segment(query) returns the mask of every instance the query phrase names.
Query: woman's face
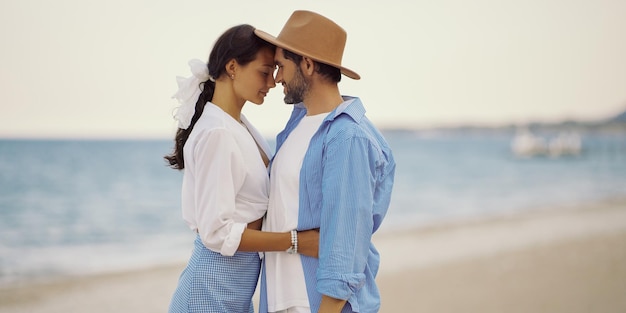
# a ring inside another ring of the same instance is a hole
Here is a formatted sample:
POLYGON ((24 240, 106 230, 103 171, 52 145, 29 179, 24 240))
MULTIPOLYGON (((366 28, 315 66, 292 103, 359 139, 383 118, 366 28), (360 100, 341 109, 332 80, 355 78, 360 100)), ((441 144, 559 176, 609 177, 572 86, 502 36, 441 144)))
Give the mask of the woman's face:
POLYGON ((240 71, 237 74, 237 79, 234 80, 234 89, 237 96, 245 101, 249 101, 256 104, 263 104, 265 96, 266 96, 271 88, 275 87, 274 77, 273 76, 275 67, 274 62, 274 54, 272 50, 268 48, 262 48, 257 54, 255 60, 242 67, 240 71))

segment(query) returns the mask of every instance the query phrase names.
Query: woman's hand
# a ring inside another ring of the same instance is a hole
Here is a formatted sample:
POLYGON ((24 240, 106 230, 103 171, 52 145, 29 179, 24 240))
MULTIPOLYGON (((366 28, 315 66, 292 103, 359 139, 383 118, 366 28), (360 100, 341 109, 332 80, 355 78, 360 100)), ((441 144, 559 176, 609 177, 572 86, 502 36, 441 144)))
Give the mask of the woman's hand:
POLYGON ((319 229, 315 229, 311 230, 303 231, 298 231, 298 253, 311 257, 318 258, 319 248, 319 229))

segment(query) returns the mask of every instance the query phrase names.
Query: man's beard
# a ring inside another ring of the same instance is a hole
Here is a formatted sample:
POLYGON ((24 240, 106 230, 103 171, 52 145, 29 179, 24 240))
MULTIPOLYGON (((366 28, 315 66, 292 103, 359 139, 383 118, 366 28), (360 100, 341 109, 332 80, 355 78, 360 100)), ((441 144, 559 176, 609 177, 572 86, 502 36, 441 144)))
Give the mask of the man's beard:
POLYGON ((308 84, 304 77, 302 70, 298 67, 294 76, 292 80, 286 85, 287 93, 285 94, 284 101, 287 104, 294 104, 302 102, 305 95, 308 90, 308 84))

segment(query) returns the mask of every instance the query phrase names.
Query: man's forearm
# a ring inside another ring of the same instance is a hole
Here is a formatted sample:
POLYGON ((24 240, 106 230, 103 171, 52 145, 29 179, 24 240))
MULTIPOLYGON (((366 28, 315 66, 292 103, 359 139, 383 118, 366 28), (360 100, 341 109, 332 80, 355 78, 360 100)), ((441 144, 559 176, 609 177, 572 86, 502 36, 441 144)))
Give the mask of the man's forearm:
POLYGON ((330 313, 341 312, 342 309, 345 305, 347 300, 343 300, 334 298, 324 295, 323 295, 318 313, 330 313))

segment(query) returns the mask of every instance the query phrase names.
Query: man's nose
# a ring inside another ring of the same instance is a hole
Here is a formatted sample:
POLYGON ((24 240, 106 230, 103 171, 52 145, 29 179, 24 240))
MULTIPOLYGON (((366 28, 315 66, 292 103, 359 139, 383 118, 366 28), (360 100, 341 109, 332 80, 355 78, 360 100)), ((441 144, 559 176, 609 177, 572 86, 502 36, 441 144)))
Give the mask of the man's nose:
POLYGON ((281 72, 280 70, 276 72, 276 76, 274 80, 275 82, 275 84, 280 84, 282 81, 282 70, 281 72))

